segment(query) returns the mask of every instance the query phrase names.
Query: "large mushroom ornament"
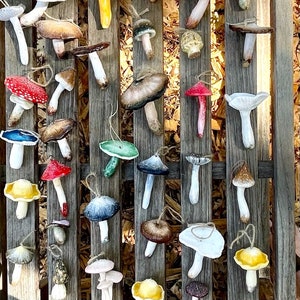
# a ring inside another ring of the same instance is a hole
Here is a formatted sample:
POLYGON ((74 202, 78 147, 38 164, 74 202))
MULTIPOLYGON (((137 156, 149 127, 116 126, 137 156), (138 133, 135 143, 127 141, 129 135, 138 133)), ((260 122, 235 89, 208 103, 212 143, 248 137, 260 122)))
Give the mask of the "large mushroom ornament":
POLYGON ((132 295, 135 300, 162 300, 164 299, 164 295, 165 293, 163 287, 157 283, 154 279, 150 278, 149 278, 142 281, 138 281, 134 283, 131 290, 132 290, 132 295))
POLYGON ((213 223, 205 223, 207 224, 199 223, 195 223, 197 224, 192 224, 184 230, 179 234, 179 241, 184 245, 195 250, 195 254, 193 263, 187 274, 189 278, 193 278, 197 277, 200 273, 202 269, 203 261, 204 257, 215 259, 221 256, 224 246, 225 242, 223 237, 219 231, 215 227, 213 223))

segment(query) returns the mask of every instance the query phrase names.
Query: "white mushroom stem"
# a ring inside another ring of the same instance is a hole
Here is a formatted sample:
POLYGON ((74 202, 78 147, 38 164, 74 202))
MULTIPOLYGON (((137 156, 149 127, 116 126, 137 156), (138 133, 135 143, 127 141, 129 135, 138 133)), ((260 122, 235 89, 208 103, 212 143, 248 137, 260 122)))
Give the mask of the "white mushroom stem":
POLYGON ((145 257, 151 257, 155 250, 157 243, 153 242, 149 240, 148 240, 145 251, 145 257))
POLYGON ((58 143, 62 156, 68 160, 71 160, 72 156, 72 153, 68 142, 66 138, 61 138, 63 139, 57 140, 57 144, 58 143))
POLYGON ((257 285, 257 277, 256 270, 247 270, 246 273, 246 284, 248 292, 252 293, 255 289, 257 285))
POLYGON ((98 52, 92 52, 88 54, 94 73, 95 78, 100 88, 104 88, 107 86, 108 82, 102 63, 97 53, 98 52))
POLYGON ((149 205, 152 191, 154 180, 155 175, 151 174, 147 174, 147 177, 145 185, 143 197, 142 202, 142 207, 143 209, 147 209, 149 205))
POLYGON ((209 0, 199 0, 195 7, 193 9, 189 17, 188 18, 186 25, 187 28, 190 29, 195 28, 199 23, 205 12, 209 2, 209 0))
POLYGON ((142 35, 141 39, 143 48, 148 59, 149 59, 153 58, 154 54, 152 47, 152 45, 150 39, 150 34, 148 33, 146 33, 142 35))
POLYGON ((158 114, 155 105, 154 101, 150 101, 152 102, 148 102, 144 107, 145 114, 148 125, 150 129, 153 133, 157 135, 161 135, 162 133, 162 127, 160 122, 158 119, 158 114))
MULTIPOLYGON (((11 127, 17 124, 22 116, 25 109, 24 107, 21 105, 17 103, 16 103, 9 117, 8 122, 8 126, 11 127)), ((28 101, 24 100, 25 101, 29 103, 26 103, 28 108, 26 108, 26 109, 30 109, 32 108, 34 104, 28 101)), ((12 99, 13 98, 18 96, 11 95, 12 99)))
POLYGON ((191 178, 191 182, 189 194, 189 199, 191 204, 195 204, 198 203, 199 199, 199 173, 200 165, 194 164, 193 163, 191 178))
POLYGON ((251 125, 251 121, 250 116, 251 110, 240 110, 241 123, 242 131, 242 137, 243 143, 245 148, 249 149, 253 149, 255 146, 255 142, 253 130, 251 125))
POLYGON ((248 67, 252 59, 255 47, 256 39, 256 37, 257 35, 253 33, 246 33, 244 42, 243 55, 243 67, 248 67))
POLYGON ((57 111, 59 98, 61 94, 65 89, 61 83, 59 83, 56 88, 52 95, 52 96, 48 104, 47 110, 49 114, 53 114, 57 111))
POLYGON ((12 273, 11 285, 18 285, 16 284, 20 281, 22 270, 23 265, 21 264, 15 264, 14 267, 14 269, 12 273))
POLYGON ((197 251, 196 251, 194 256, 194 260, 192 265, 188 272, 188 276, 189 278, 193 278, 197 277, 200 273, 202 269, 203 261, 203 255, 202 255, 197 251))
POLYGON ((28 202, 20 201, 18 201, 16 212, 16 215, 17 219, 22 219, 26 217, 28 209, 28 202))
POLYGON ((66 298, 67 293, 65 284, 54 284, 51 291, 51 298, 54 300, 62 300, 66 298))
POLYGON ((20 169, 23 163, 24 151, 24 145, 16 143, 15 142, 12 146, 10 154, 9 162, 12 169, 20 169))
POLYGON ((248 222, 250 218, 250 214, 249 209, 245 198, 244 191, 245 193, 245 188, 243 187, 237 187, 237 198, 240 215, 240 218, 243 223, 247 223, 248 222))
POLYGON ((100 230, 100 233, 101 243, 105 243, 109 241, 108 234, 108 224, 107 220, 102 221, 98 222, 100 230))
POLYGON ((60 178, 58 177, 59 178, 54 178, 52 181, 57 194, 58 200, 60 207, 61 211, 64 211, 64 209, 67 203, 66 198, 63 187, 62 186, 60 178))
POLYGON ((64 40, 60 39, 53 39, 52 42, 54 50, 58 58, 60 58, 64 55, 65 51, 65 47, 64 40))
POLYGON ((25 14, 21 16, 20 21, 20 23, 24 26, 30 26, 32 25, 41 18, 43 14, 46 10, 48 6, 48 2, 38 1, 37 1, 35 6, 30 12, 25 14))

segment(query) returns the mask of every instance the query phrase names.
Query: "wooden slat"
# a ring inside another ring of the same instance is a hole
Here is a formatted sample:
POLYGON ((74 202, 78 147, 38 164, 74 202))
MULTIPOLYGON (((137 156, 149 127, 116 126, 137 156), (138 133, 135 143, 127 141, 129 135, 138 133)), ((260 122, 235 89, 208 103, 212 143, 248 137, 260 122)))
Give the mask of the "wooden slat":
MULTIPOLYGON (((109 81, 109 86, 105 89, 100 89, 95 80, 91 66, 89 64, 89 111, 90 143, 90 172, 96 173, 97 177, 96 185, 97 183, 101 195, 107 195, 117 200, 120 200, 120 165, 116 173, 110 178, 105 178, 102 172, 110 158, 107 154, 103 153, 99 148, 99 143, 105 140, 116 139, 116 136, 110 136, 109 117, 118 107, 120 88, 119 59, 119 1, 111 1, 112 9, 112 21, 108 29, 102 29, 99 20, 99 12, 98 1, 91 0, 88 4, 88 17, 89 21, 88 36, 89 45, 109 41, 111 45, 106 49, 98 53, 109 81)), ((114 269, 120 271, 121 263, 120 251, 121 243, 121 235, 120 222, 121 214, 120 212, 108 221, 109 231, 109 242, 104 244, 100 243, 100 233, 98 223, 92 224, 91 229, 91 256, 93 257, 103 251, 108 259, 114 261, 115 265, 114 269)), ((91 291, 92 299, 101 299, 101 291, 96 289, 98 282, 99 275, 94 275, 92 278, 91 291)), ((122 299, 121 284, 114 285, 114 294, 113 299, 122 299)), ((118 133, 119 123, 118 113, 112 119, 112 125, 114 130, 118 133)))
MULTIPOLYGON (((181 147, 180 169, 181 181, 181 210, 182 218, 190 224, 210 222, 212 217, 211 195, 212 167, 211 163, 201 166, 199 173, 199 182, 200 190, 198 203, 193 205, 189 200, 189 194, 191 179, 192 165, 186 160, 186 156, 191 153, 202 155, 207 155, 211 153, 211 121, 211 104, 210 97, 206 97, 207 104, 206 117, 206 122, 203 137, 199 138, 197 134, 198 104, 198 98, 184 95, 185 91, 191 87, 199 81, 198 77, 201 73, 210 71, 210 7, 208 6, 205 13, 199 24, 195 29, 201 33, 204 44, 200 57, 192 59, 188 59, 186 53, 180 52, 180 109, 181 121, 180 125, 181 147)), ((188 278, 187 274, 189 269, 192 265, 195 253, 193 249, 183 246, 182 249, 182 273, 183 297, 189 297, 185 292, 185 287, 192 279, 188 278)), ((204 258, 202 271, 194 280, 199 280, 209 286, 209 292, 208 299, 212 299, 213 295, 212 290, 212 263, 210 259, 204 258)), ((186 21, 198 1, 180 1, 179 6, 180 28, 185 28, 186 21)), ((199 78, 206 82, 210 82, 209 76, 199 78)))
POLYGON ((273 224, 275 231, 275 238, 274 236, 276 258, 275 259, 275 285, 276 299, 295 299, 295 261, 294 238, 294 202, 295 198, 294 175, 293 127, 293 106, 292 75, 293 71, 292 56, 292 37, 293 33, 292 14, 292 1, 281 1, 277 0, 272 2, 271 7, 271 24, 276 30, 274 35, 272 35, 272 70, 273 78, 272 82, 273 100, 273 145, 274 169, 274 220, 273 224))

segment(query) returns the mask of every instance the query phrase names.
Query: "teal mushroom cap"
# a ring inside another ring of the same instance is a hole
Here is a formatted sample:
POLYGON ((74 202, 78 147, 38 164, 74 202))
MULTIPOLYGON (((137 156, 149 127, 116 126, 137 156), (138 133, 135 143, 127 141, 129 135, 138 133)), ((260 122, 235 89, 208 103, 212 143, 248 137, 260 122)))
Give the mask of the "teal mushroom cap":
POLYGON ((99 143, 99 145, 100 149, 105 153, 112 157, 106 166, 103 173, 105 177, 111 177, 115 172, 120 159, 126 160, 130 160, 135 158, 139 156, 139 152, 135 145, 134 144, 127 141, 115 140, 109 140, 99 143))

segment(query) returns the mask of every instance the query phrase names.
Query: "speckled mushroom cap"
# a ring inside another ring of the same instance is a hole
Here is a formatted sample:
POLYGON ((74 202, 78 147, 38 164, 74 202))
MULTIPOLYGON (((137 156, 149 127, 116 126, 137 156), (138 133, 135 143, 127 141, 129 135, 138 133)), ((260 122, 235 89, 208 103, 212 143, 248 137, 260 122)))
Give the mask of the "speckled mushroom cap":
POLYGON ((244 163, 240 169, 238 171, 234 177, 232 181, 233 186, 248 188, 252 187, 255 183, 255 181, 250 172, 246 163, 244 163))
POLYGON ((169 223, 164 220, 160 220, 154 219, 155 220, 150 220, 142 222, 141 225, 141 232, 144 237, 149 240, 156 243, 168 243, 172 238, 173 234, 170 226, 169 223))
POLYGON ((187 284, 185 289, 187 294, 188 294, 193 297, 201 298, 206 296, 208 294, 209 290, 208 286, 206 284, 202 283, 199 281, 192 281, 188 284, 187 284))
POLYGON ((143 35, 145 34, 149 34, 150 38, 153 38, 156 34, 156 32, 150 20, 146 19, 140 19, 136 21, 133 26, 133 34, 134 38, 138 41, 141 41, 143 35))

